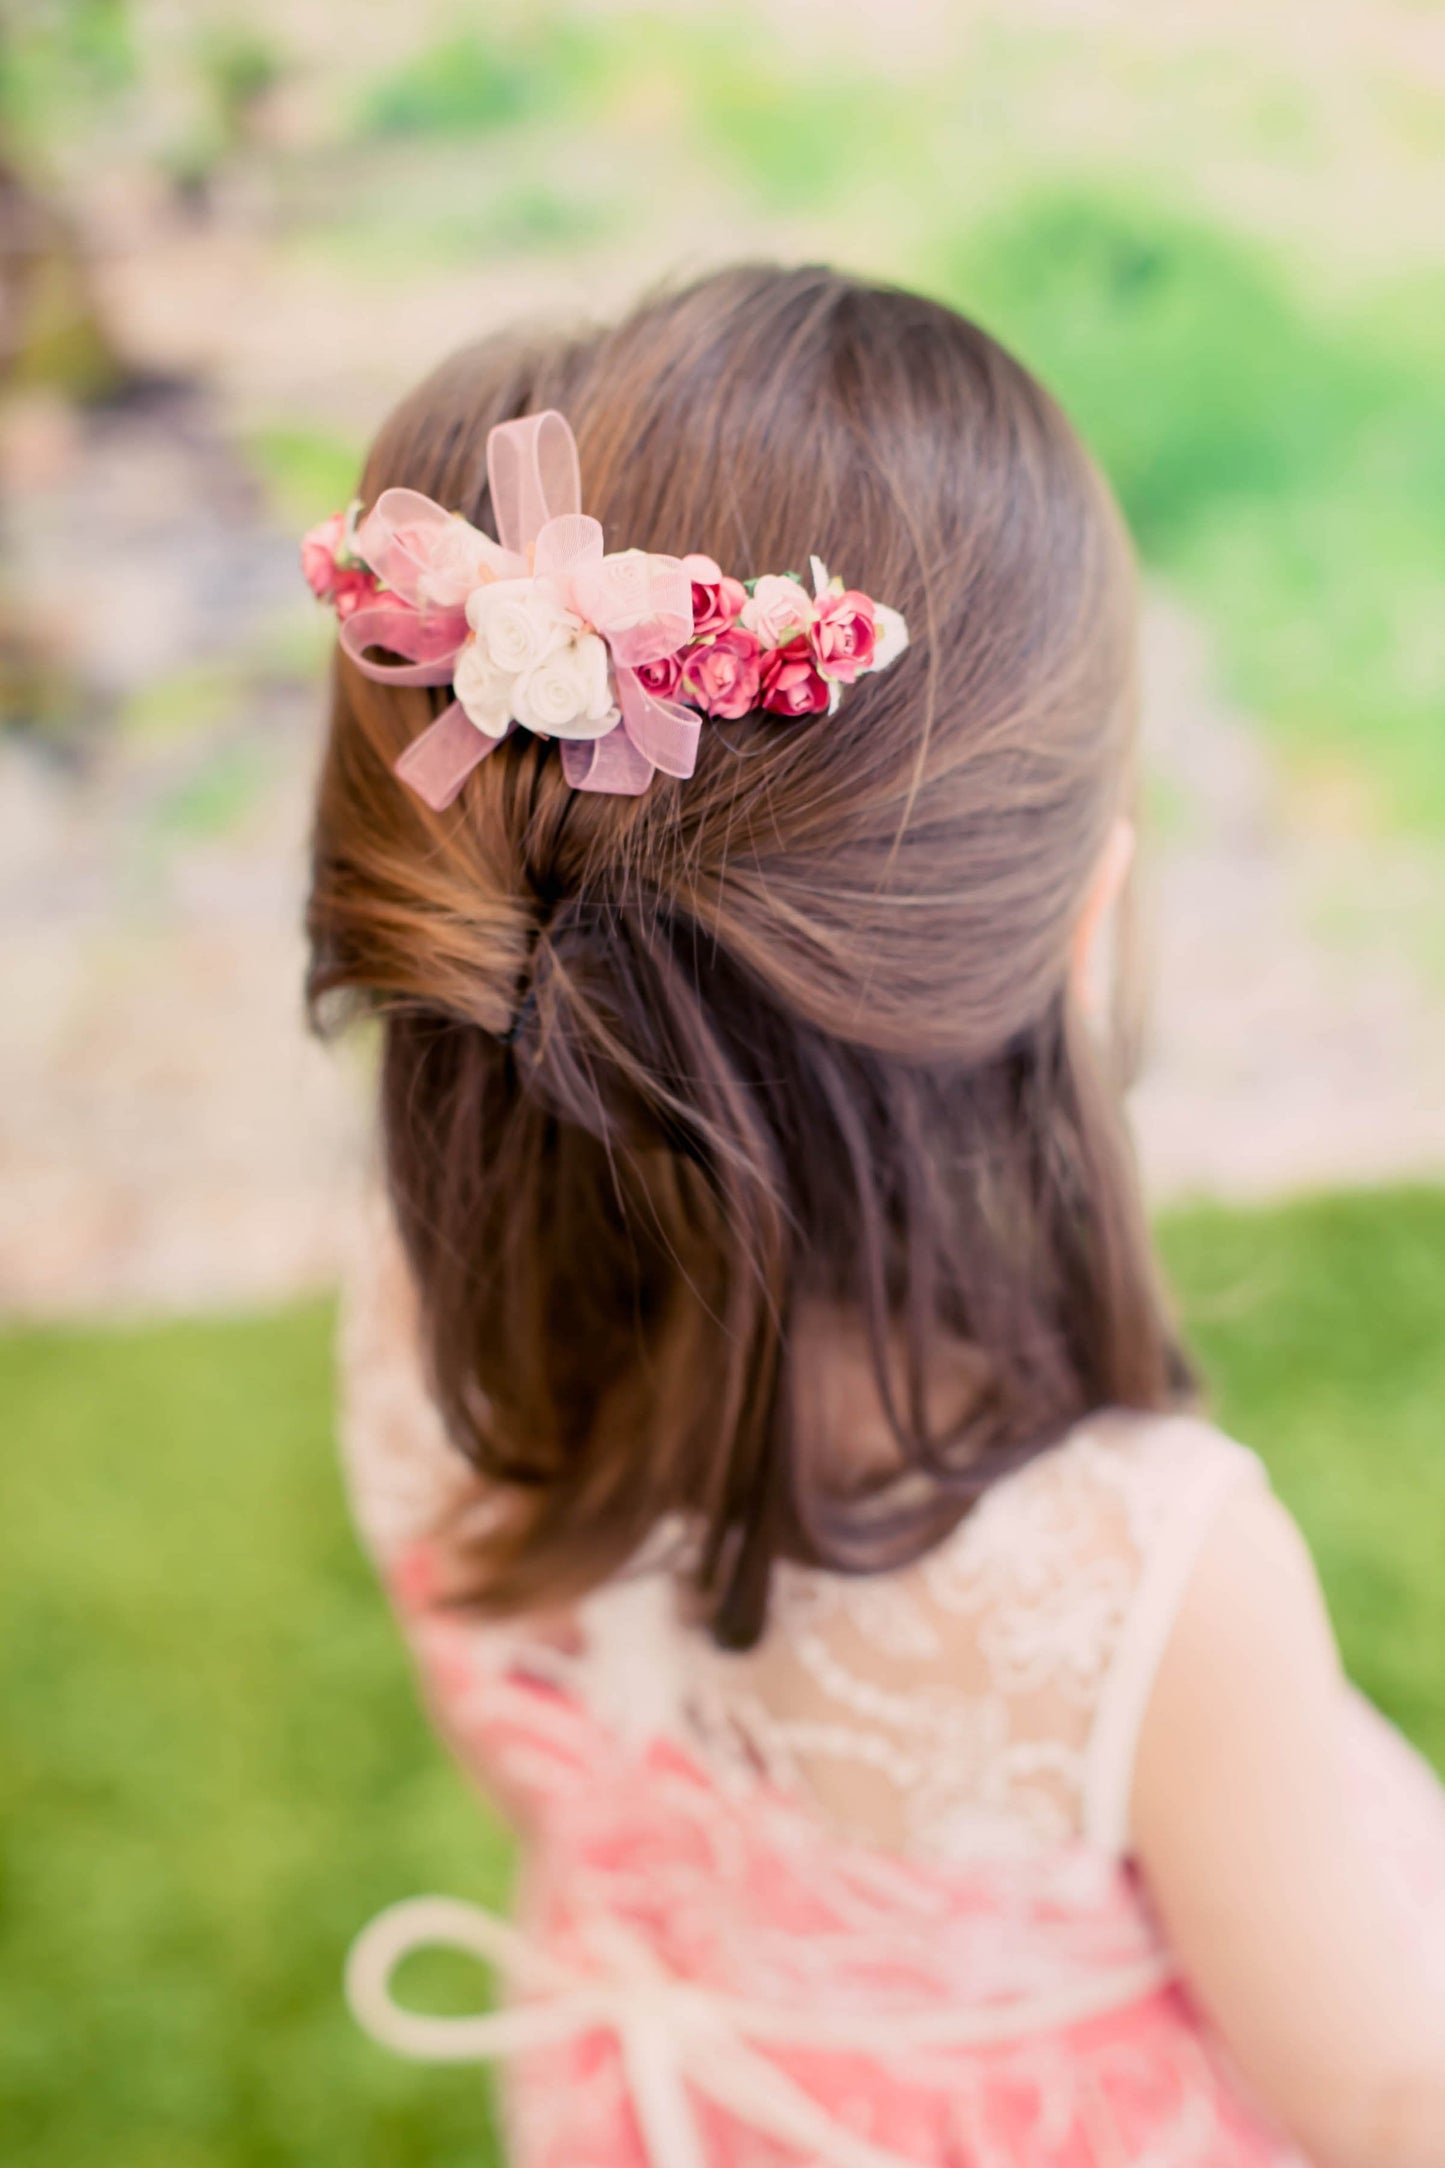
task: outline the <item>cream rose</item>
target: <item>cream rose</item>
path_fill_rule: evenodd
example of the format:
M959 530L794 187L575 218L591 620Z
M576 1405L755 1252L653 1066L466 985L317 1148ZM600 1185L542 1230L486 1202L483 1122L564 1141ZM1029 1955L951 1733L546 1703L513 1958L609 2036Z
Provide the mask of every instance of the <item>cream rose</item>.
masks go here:
M899 611L883 604L873 604L876 630L876 642L868 674L887 668L905 651L909 644L909 635L905 619Z
M475 588L467 598L466 615L478 641L499 669L515 676L536 667L581 630L581 620L564 606L545 581L529 578L497 580Z
M739 614L739 622L754 633L764 648L773 648L784 644L797 633L805 633L813 622L814 606L805 589L796 579L783 575L766 575L759 578Z
M609 654L605 643L597 634L583 630L514 680L511 696L512 712L519 723L536 734L574 739L592 739L603 735L615 725L618 712L613 702L609 674Z
M453 692L469 721L486 736L497 739L504 734L512 717L512 692L514 680L511 674L498 668L478 639L473 638L464 645L453 672Z

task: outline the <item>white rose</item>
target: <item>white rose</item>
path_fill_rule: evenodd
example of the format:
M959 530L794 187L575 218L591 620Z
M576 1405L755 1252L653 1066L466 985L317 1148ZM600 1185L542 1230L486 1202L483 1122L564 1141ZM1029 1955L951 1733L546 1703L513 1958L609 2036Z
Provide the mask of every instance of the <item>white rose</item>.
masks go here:
M498 668L478 639L466 643L457 661L453 674L453 692L469 721L485 735L497 739L504 734L512 717L513 676Z
M595 633L583 631L517 678L512 689L512 711L517 721L538 735L590 740L603 735L615 725L618 713L612 699L607 644Z
M759 579L740 613L740 624L754 632L765 649L782 645L793 634L806 630L812 624L815 614L812 601L799 581L783 575L765 575Z
M568 641L581 627L581 620L568 611L546 581L529 578L494 581L475 588L467 598L466 611L468 622L498 668L513 675L533 668Z
M901 613L889 606L874 603L876 642L870 673L886 668L900 656L909 645L909 634L905 620Z

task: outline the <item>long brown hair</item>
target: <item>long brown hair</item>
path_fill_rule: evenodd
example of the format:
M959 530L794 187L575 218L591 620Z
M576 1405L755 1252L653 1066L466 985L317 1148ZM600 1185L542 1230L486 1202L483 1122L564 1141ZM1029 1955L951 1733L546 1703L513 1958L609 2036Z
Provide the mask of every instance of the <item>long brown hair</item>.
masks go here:
M489 528L484 446L493 423L553 405L568 415L580 448L584 501L617 547L707 552L738 577L805 564L809 553L906 614L914 642L900 664L852 689L835 718L704 725L696 775L623 800L568 789L556 751L521 733L481 765L452 809L433 815L391 776L391 763L437 708L436 696L374 685L339 660L315 826L309 995L317 1016L349 993L383 1019L381 1110L391 1196L418 1290L433 1389L451 1433L499 1505L466 1539L468 1592L500 1612L566 1600L615 1571L668 1515L696 1532L693 1570L702 1610L720 1640L745 1646L764 1624L771 1561L786 1554L856 1571L901 1564L940 1539L988 1484L1098 1405L1163 1406L1185 1377L1161 1303L1113 1081L1070 997L1070 938L1127 784L1133 729L1134 584L1129 550L1108 492L1052 399L991 337L942 305L819 269L739 268L646 304L615 328L573 339L493 340L454 357L398 408L369 457L362 494L409 484ZM865 1337L894 1453L890 1468L849 1479L821 1431L796 1325L816 1307ZM969 1387L939 1411L938 1377L962 1352Z

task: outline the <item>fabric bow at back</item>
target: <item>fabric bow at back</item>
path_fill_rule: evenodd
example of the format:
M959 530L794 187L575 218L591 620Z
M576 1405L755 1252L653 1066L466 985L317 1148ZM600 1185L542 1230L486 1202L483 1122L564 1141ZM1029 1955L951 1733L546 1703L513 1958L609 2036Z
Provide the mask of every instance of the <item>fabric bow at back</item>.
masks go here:
M386 590L352 613L339 629L342 648L357 668L374 681L406 686L449 685L471 634L465 605L474 591L499 580L544 580L558 601L606 644L617 719L598 736L560 736L564 774L574 788L633 795L644 792L657 770L686 779L695 767L701 720L693 709L650 692L637 671L676 653L692 635L692 579L679 559L634 550L607 555L600 523L582 512L578 450L564 416L552 410L493 427L487 442L488 478L497 539L413 489L386 489L356 531L355 549ZM456 698L395 762L395 773L435 811L451 803L472 771L516 725L510 720L494 735L472 720ZM405 659L385 662L372 659L372 649Z

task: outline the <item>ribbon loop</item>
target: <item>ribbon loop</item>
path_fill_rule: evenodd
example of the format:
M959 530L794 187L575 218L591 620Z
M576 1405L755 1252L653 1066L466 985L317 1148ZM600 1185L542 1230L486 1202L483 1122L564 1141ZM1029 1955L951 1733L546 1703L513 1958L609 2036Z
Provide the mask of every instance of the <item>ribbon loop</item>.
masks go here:
M525 561L499 545L460 516L447 510L418 491L406 488L385 489L356 531L355 550L387 588L417 610L461 610L470 591L483 581L525 573Z
M494 426L489 435L487 453L488 477L496 532L503 548L525 557L548 521L581 511L580 470L573 431L560 412L550 410Z
M355 610L339 627L340 647L366 676L378 682L410 686L436 686L450 683L458 651L466 636L466 619L460 610L422 612L400 601L381 600ZM366 652L374 647L407 658L402 664L388 664L372 661Z
M537 576L555 579L563 588L570 603L576 601L589 567L603 561L603 528L595 518L578 512L560 515L547 521L535 538L533 564ZM591 615L584 608L580 614Z

